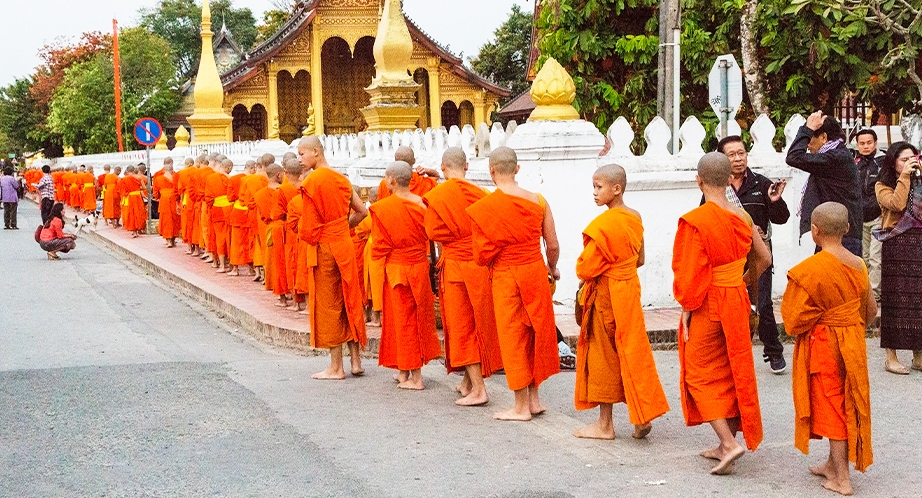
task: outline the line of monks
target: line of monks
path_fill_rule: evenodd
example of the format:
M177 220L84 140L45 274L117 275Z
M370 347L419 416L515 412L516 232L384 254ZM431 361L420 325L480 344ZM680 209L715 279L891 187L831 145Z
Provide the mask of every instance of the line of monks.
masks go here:
M520 188L514 179L520 168L514 150L502 147L491 152L488 169L496 189L491 193L466 180L467 160L464 151L453 147L443 154L440 173L413 167L412 150L401 147L378 189L378 199L368 209L345 177L328 166L320 140L307 136L279 166L269 154L248 165L242 175L228 176L234 164L216 154L187 160L185 169L174 172L170 160L153 183L154 199L159 200L161 234L172 247L179 236L190 246L189 254L208 258L219 272L239 275L243 266L293 310L307 309L312 347L330 349L330 366L312 377L323 380L345 379L343 344L349 348L352 376L363 375L360 351L366 344L366 305L381 313L380 365L392 369L399 389L424 390L423 365L443 355L436 331L430 258L439 251L437 286L444 333L444 355L447 372L464 372L456 405L479 406L490 401L483 380L502 369L515 400L512 408L493 414L497 420L526 421L545 412L538 386L559 370L551 284L561 276L557 267L559 249L552 211L543 196ZM771 256L748 215L726 199L731 163L722 153L709 153L699 161L697 182L707 201L679 219L673 255L674 295L684 309L678 331L681 402L687 426L709 423L720 443L700 455L716 461L711 474L730 474L738 457L760 445L763 433L750 334L750 300L747 290L771 264ZM864 264L840 245L849 227L845 207L827 202L812 215L812 236L822 251L792 269L781 309L788 334L796 336L793 376L796 447L807 453L810 438L830 439L829 460L809 471L824 478L824 488L851 495L848 461L862 472L872 463L865 325L877 312ZM581 410L599 408L598 422L575 431L575 437L615 439L612 404L626 403L635 439L650 434L652 421L669 411L644 324L637 270L645 261L641 214L625 205L626 173L619 165L600 167L592 177L594 202L607 208L585 228L576 274L583 283L577 296L580 327L574 405ZM745 447L735 436L742 431Z

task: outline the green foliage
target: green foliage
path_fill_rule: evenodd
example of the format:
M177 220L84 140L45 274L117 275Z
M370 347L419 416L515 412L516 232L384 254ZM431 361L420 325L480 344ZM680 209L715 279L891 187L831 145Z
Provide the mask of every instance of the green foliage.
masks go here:
M263 16L263 20L261 24L257 26L258 34L256 39L256 43L260 43L266 40L278 31L284 23L288 21L292 14L292 12L290 11L275 9L264 12Z
M495 40L482 46L476 58L470 60L472 68L479 73L489 78L498 84L510 88L514 96L519 94L528 88L529 84L526 79L526 74L530 53L530 44L533 22L532 15L522 11L519 5L514 4L508 20L494 32Z
M201 6L194 0L160 0L157 7L140 9L140 25L155 33L169 42L178 72L180 77L189 77L196 73L201 51L200 25L201 21ZM213 24L212 31L217 32L225 22L239 46L246 50L253 46L259 33L256 26L256 21L250 8L234 8L231 0L215 0L210 3Z
M4 138L3 148L0 152L4 154L12 152L19 154L52 147L51 139L45 135L41 126L44 122L44 117L39 110L36 102L30 91L32 83L30 78L16 79L12 84L0 90L0 133Z
M51 103L48 123L51 129L62 136L65 144L73 147L79 155L117 151L114 92L114 70L111 52L99 53L89 61L77 64L68 69ZM169 119L179 107L180 99L175 78L176 70L172 60L161 55L169 51L169 43L143 28L124 29L120 35L121 74L122 80L122 128L126 148L134 147L131 132L134 122L141 117L150 116L163 122Z

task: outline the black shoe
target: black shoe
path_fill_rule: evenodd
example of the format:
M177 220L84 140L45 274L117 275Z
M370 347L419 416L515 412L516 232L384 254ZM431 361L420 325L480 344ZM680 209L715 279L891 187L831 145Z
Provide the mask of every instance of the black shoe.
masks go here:
M787 369L787 365L785 360L782 355L772 355L770 356L766 356L765 361L767 361L773 374L779 375L784 373Z

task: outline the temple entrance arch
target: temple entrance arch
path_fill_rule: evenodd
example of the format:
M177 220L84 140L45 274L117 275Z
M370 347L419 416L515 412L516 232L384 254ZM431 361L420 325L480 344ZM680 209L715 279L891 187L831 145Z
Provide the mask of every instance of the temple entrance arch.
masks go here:
M453 101L449 100L442 104L441 109L442 126L443 126L448 130L450 130L451 126L460 126L459 115L459 110Z
M307 126L308 118L308 110L311 103L311 81L310 74L305 70L298 70L294 76L287 70L283 70L278 73L277 83L278 87L278 104L279 138L286 143L290 143L300 136L303 129Z
M330 135L358 132L364 128L364 119L359 109L370 104L370 97L364 89L370 85L375 73L375 64L373 52L374 38L367 35L356 42L354 53L344 39L337 37L328 38L323 44L321 51L321 72L323 103L324 127L323 133Z
M464 100L460 104L458 108L459 116L459 127L462 128L466 125L474 126L474 107L470 101Z
M232 111L232 119L233 141L251 141L262 140L266 138L267 115L265 107L260 104L255 104L250 111L244 104L237 104Z
M417 103L420 107L420 118L417 122L417 127L423 129L430 127L430 105L429 82L429 74L427 70L423 68L419 68L414 71L413 77L414 81L422 86L416 93L417 99Z

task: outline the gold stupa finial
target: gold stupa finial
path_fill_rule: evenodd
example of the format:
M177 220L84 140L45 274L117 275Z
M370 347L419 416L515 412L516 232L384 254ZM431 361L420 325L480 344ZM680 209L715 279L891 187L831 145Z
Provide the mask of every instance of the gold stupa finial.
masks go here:
M203 0L201 30L202 47L199 67L195 81L194 94L195 108L192 116L187 119L193 129L193 143L211 143L232 141L230 125L233 119L223 108L224 94L223 86L218 72L213 50L213 36L209 0Z
M561 121L580 119L580 115L572 105L576 95L576 87L571 77L555 58L549 58L537 74L530 91L531 97L537 106L527 121L540 121L557 120Z
M413 50L413 43L403 15L401 0L385 0L381 20L378 26L377 36L373 48L373 52L376 63L376 73L375 82L391 82L413 80L407 73Z
M174 135L176 142L176 147L184 147L189 145L190 135L187 129L183 126L179 126Z

